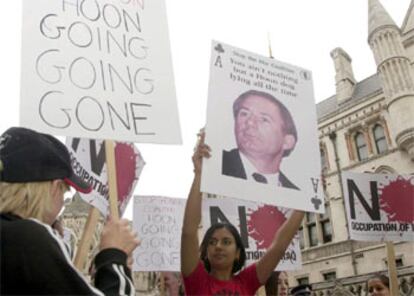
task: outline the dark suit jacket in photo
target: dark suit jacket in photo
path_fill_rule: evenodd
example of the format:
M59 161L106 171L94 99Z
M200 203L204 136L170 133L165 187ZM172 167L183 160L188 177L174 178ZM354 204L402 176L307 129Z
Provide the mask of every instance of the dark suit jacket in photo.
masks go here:
M234 149L230 151L223 150L222 159L222 174L228 176L244 179L247 179L246 173L241 159L239 149ZM279 172L279 181L282 187L299 190L299 188L295 185L281 172Z

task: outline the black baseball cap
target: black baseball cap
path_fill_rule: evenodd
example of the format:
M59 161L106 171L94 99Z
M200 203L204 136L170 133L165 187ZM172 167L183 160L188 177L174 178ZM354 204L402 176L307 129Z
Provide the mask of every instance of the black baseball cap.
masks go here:
M73 171L71 164L70 155L65 145L53 136L47 134L39 133L30 129L18 127L12 127L3 133L0 137L0 181L12 183L17 183L47 181L61 179L70 186L83 193L88 193L92 190L91 186L76 175Z

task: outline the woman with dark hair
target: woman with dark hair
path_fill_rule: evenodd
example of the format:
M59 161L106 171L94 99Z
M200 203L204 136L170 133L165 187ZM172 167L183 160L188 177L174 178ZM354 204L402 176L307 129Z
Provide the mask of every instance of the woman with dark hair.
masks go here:
M232 235L234 239L236 247L239 251L239 255L238 260L233 261L232 272L233 274L241 270L244 265L246 257L245 251L240 234L237 230L232 224L226 223L216 223L209 228L203 238L200 248L201 253L199 258L203 261L205 269L210 273L211 271L211 266L208 257L208 245L216 243L212 237L216 230L224 229Z
M288 294L289 287L287 271L283 271L279 272L274 270L266 282L265 287L266 296L287 296Z
M390 293L390 289L389 278L383 274L377 273L372 276L372 277L368 279L367 284L368 295L373 296L387 296L391 295Z
M204 143L204 132L200 132L199 140L193 156L194 171L195 175L186 205L183 224L181 244L181 270L187 295L254 295L257 289L264 284L275 268L298 229L304 216L303 211L294 211L276 234L271 245L261 259L243 269L246 257L240 235L234 225L223 223L213 225L207 230L199 250L198 230L201 219L201 213L202 199L200 189L202 157L210 157L210 147Z

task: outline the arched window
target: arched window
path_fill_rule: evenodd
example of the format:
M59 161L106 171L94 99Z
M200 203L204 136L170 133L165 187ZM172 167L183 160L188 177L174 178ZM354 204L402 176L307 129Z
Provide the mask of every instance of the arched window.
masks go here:
M377 124L378 125L375 125L373 129L373 133L376 149L377 153L379 154L387 150L388 149L387 142L385 134L384 129L381 125Z
M359 132L357 133L356 133L354 138L355 140L355 144L358 157L359 160L363 160L367 158L368 158L368 153L367 144L365 140L364 134L360 132Z

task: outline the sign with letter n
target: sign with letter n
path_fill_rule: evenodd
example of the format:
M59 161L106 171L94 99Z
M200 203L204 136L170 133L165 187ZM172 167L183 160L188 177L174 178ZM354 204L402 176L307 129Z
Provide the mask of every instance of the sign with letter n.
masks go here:
M378 174L345 172L342 176L342 181L344 189L344 197L347 210L348 224L351 239L363 241L414 241L414 176L402 175Z
M240 234L242 242L246 252L246 266L255 262L261 258L265 254L268 247L272 244L275 234L290 215L291 211L288 209L251 201L229 198L203 198L203 235L211 225L219 223L229 223L234 225L238 230ZM290 243L275 270L297 270L301 268L301 253L299 243L299 237L297 234Z
M100 140L79 138L74 138L66 137L66 145L70 154L72 168L76 175L81 178L92 186L92 192L88 194L79 193L80 197L86 202L97 208L106 217L109 212L109 194L107 166L105 156L106 154L104 141ZM133 143L119 142L115 142L114 152L117 184L118 208L120 215L122 216L131 198L145 164L143 157Z

